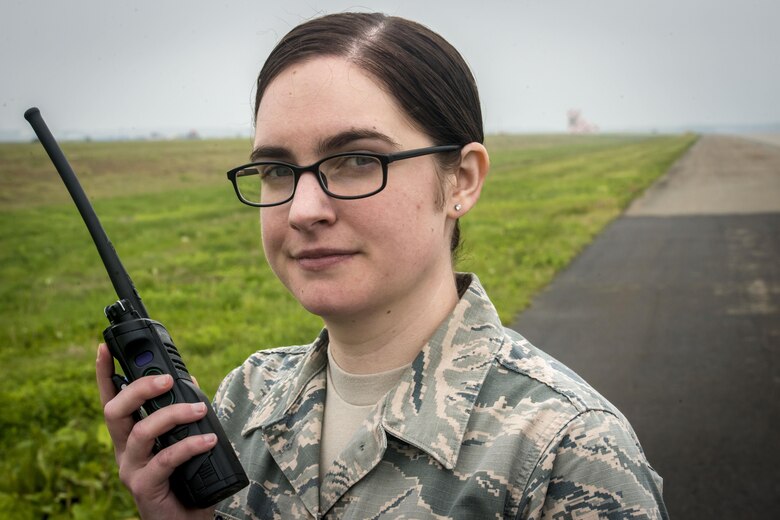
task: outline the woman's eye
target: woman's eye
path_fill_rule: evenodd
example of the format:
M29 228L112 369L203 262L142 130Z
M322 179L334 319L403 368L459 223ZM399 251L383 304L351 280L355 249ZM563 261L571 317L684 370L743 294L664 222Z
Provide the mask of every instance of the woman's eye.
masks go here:
M357 173L361 173L365 171L373 169L380 164L375 158L368 156L354 155L356 156L346 156L340 158L327 166L336 171L340 171L345 173L350 172Z
M358 167L372 165L375 161L372 157L364 156L353 156L348 159L348 164L353 167Z
M264 165L258 169L262 178L277 178L288 177L292 175L292 171L288 167L280 165Z

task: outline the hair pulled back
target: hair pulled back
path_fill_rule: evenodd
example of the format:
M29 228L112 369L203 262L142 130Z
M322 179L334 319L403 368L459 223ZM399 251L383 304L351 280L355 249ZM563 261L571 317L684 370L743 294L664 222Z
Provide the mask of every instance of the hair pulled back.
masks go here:
M276 45L259 73L255 102L255 117L266 89L273 79L289 66L322 56L341 57L355 64L374 78L398 103L412 122L436 144L465 144L484 141L481 107L474 77L459 52L441 36L421 24L405 19L377 13L337 13L314 19L295 27ZM451 154L440 154L439 167L446 171L458 164L460 155L457 151ZM459 243L459 228L456 224L451 243L451 251L455 251Z

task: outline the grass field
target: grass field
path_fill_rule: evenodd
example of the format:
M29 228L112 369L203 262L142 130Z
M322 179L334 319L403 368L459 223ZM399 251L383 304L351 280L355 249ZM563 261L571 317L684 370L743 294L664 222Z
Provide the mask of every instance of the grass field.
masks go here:
M94 350L107 323L101 310L116 299L92 242L60 179L38 144L0 144L0 391L5 408L0 420L0 513L15 511L14 518L125 518L133 515L130 501L118 484L94 384ZM261 253L257 212L237 202L223 171L246 160L250 146L249 140L65 143L63 147L152 315L168 327L191 370L210 396L223 376L257 348L310 342L321 326L320 320L303 312L270 273ZM695 141L695 136L604 136L492 136L488 141L493 166L479 205L461 221L464 248L458 269L477 272L506 323L613 218L662 173Z

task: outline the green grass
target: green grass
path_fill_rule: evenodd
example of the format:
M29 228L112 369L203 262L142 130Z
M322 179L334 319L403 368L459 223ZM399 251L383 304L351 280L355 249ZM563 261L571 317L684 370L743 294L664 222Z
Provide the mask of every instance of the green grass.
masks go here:
M94 383L94 350L107 323L101 309L116 299L88 233L58 176L38 144L0 144L0 378L0 398L5 405L0 421L0 475L0 512L15 511L15 518L104 516L104 510L119 518L133 515L131 503L117 482ZM210 396L226 373L258 348L309 342L321 328L320 320L302 311L267 269L260 246L257 213L239 204L222 172L246 159L251 144L244 140L96 143L65 143L64 149L152 315L170 330L189 368ZM509 322L583 247L695 141L695 136L615 136L493 136L487 142L493 166L478 206L462 220L463 251L458 269L477 272L505 322Z

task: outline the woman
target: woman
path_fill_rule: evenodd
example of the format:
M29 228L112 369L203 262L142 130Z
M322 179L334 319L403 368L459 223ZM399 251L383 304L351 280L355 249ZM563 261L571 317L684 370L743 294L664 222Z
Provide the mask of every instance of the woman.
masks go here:
M276 47L259 74L256 102L256 131L251 163L228 172L241 201L260 208L264 251L273 272L307 310L322 317L326 327L311 345L259 351L225 378L215 398L216 411L250 478L251 485L217 506L217 518L528 518L606 516L625 518L663 518L661 480L648 464L628 423L612 405L566 368L503 326L475 275L454 273L452 257L459 241L458 220L476 204L489 167L476 85L460 54L438 35L411 21L381 15L348 13L326 16L294 28ZM142 402L167 390L172 382L164 377L139 379L116 397L110 379L112 364L105 346L98 350L98 379L122 479L133 493L143 518L194 518L197 512L185 511L170 492L167 479L175 466L212 446L214 439L193 437L153 454L153 439L178 424L194 421L205 413L198 406L172 405L135 424L130 415Z

